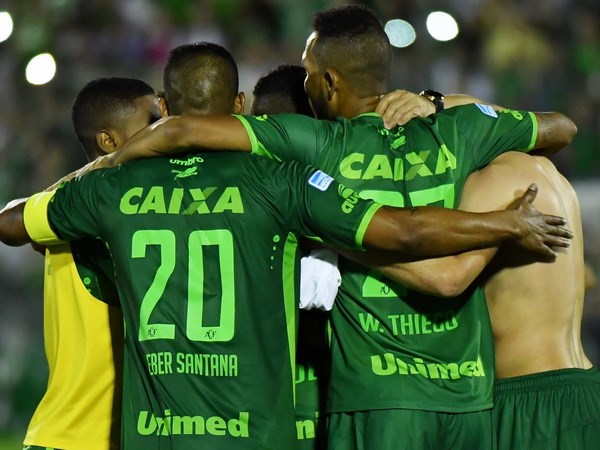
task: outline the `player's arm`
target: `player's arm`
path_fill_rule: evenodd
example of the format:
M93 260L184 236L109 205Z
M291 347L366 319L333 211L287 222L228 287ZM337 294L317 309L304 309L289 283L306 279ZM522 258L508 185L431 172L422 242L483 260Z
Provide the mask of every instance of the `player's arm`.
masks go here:
M423 96L406 90L395 90L383 96L380 100L376 108L376 112L382 116L386 128L390 129L395 126L404 124L413 118L418 117L426 117L436 112L436 107L434 103ZM498 111L506 108L486 102L472 96L464 94L452 94L444 96L444 108L450 108L456 106L477 103L486 104L491 106Z
M25 205L29 198L22 198L10 201L0 212L0 241L9 246L21 246L26 244L32 242L25 227L23 213ZM53 191L61 185L75 177L81 172L86 172L91 163L84 167L65 176L44 191ZM34 248L41 253L43 253L38 245L35 245Z
M369 251L362 253L344 250L340 252L347 258L376 270L388 278L409 288L435 296L446 297L453 297L462 293L477 277L491 260L497 251L497 246L487 249L477 250L440 258L429 259L414 261L400 261L396 255L374 251ZM474 212L481 212L496 208L506 208L506 195L498 188L504 185L495 181L492 177L497 177L497 165L492 165L470 175L465 184L458 209ZM506 172L501 174L506 177Z
M512 209L482 213L474 213L435 207L396 208L383 206L376 211L365 232L363 242L366 248L370 247L396 251L405 255L418 256L442 256L464 251L495 246L507 240L516 242L519 246L552 260L557 256L551 247L567 247L571 236L570 232L562 227L566 222L563 218L541 214L531 204L538 190L533 184L514 204Z
M557 152L569 144L577 133L577 128L574 122L562 113L556 112L534 112L537 122L537 133L531 153L542 155L549 155ZM454 94L445 96L445 103L448 108L456 106L478 103L490 106L497 111L504 111L506 107L493 104L465 94ZM422 100L429 101L420 96L416 96Z
M136 134L117 151L96 160L86 169L113 167L135 159L169 155L193 148L199 149L251 152L279 160L299 160L306 164L315 164L323 161L323 157L327 156L334 140L333 136L340 132L340 126L334 122L322 121L296 114L278 114L270 116L175 116L162 119Z
M360 198L356 192L340 184L324 172L296 162L277 164L266 158L255 158L252 165L259 171L263 166L268 176L270 185L264 188L264 195L273 197L273 204L282 205L282 217L297 226L296 231L305 236L318 236L330 245L349 248L373 248L397 252L406 256L445 256L465 251L496 246L508 239L551 260L556 256L551 247L568 247L572 234L562 226L566 223L564 218L541 214L531 204L536 195L537 188L534 184L506 210L483 213L475 213L430 206L407 208L396 208ZM265 183L261 183L258 188L262 188Z
M454 297L461 294L477 277L491 260L497 251L497 246L486 249L476 250L455 255L437 258L423 259L416 261L399 260L398 255L371 250L362 253L345 250L336 250L343 256L358 263L375 270L394 282L401 284L413 290L439 297Z
M562 114L557 112L536 112L535 115L537 119L537 134L534 146L531 153L545 156L556 153L567 145L571 143L578 131L574 122Z
M23 211L22 218L27 234L33 242L44 245L54 245L82 238L98 238L103 230L111 227L107 225L107 217L98 211L102 204L115 202L113 186L106 173L101 171L94 171L80 178L73 179L65 183L55 191L45 191L32 195L25 204Z
M27 198L10 201L0 212L0 240L5 244L11 246L20 246L31 242L28 234L25 228L23 217L23 212Z
M435 105L425 97L408 91L396 90L382 97L376 109L383 119L386 129L398 125L402 125L415 117L427 117L435 112ZM573 121L561 113L555 112L534 112L537 122L537 127L535 139L531 149L534 154L549 155L557 152L569 144L577 133L577 128ZM476 103L487 105L498 111L502 111L507 108L464 94L444 95L445 108Z
M190 148L204 148L214 150L226 150L250 152L252 148L250 139L244 125L236 118L232 116L207 116L183 115L163 118L132 136L119 150L103 157L90 168L112 167L136 159L174 154Z

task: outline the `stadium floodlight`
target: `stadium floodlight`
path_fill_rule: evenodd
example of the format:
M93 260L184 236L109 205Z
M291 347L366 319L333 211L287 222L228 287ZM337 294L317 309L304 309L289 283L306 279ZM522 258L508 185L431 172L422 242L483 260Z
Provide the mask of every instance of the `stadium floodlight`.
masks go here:
M0 43L6 40L11 36L13 29L13 22L11 14L3 10L0 14Z
M414 27L409 22L399 19L392 19L386 23L384 29L389 39L392 46L403 48L412 44L416 38L416 33Z
M448 13L440 11L436 11L429 14L426 20L426 26L429 33L435 40L442 41L448 41L453 39L459 34L459 28L455 19Z
M52 55L48 53L43 53L32 58L27 65L26 70L26 78L29 83L35 85L42 85L47 83L52 80L56 72L56 64Z

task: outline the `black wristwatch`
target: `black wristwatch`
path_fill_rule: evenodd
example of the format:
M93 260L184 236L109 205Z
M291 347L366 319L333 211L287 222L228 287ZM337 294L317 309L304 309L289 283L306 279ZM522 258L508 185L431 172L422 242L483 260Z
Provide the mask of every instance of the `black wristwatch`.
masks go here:
M426 89L419 93L419 95L425 98L433 103L435 107L435 112L437 113L444 110L444 95L434 90Z

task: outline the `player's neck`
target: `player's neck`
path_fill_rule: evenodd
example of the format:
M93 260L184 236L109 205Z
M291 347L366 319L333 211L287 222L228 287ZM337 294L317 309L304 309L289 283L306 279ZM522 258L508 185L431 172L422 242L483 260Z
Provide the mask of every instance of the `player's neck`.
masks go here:
M361 114L367 113L374 112L379 101L380 97L378 96L370 96L372 97L360 98L355 97L341 105L340 110L338 116L349 118L355 117Z

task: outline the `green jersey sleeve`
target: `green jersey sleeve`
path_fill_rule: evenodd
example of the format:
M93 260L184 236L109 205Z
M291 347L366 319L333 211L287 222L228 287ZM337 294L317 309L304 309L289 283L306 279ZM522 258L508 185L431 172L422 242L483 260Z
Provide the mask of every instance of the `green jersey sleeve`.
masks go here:
M522 151L527 152L533 148L537 135L537 117L531 112L506 109L500 112L496 111L489 105L475 104L470 104L449 109L440 116L441 123L449 118L451 119L446 132L452 133L456 132L462 134L467 143L467 148L472 149L476 168L483 167L496 157L507 151Z
M252 145L252 153L266 156L279 161L297 160L309 165L324 166L323 161L329 158L335 159L336 154L330 150L338 135L343 130L338 122L332 121L317 120L303 115L293 114L277 114L275 115L251 116L235 116L244 124Z
M292 161L279 164L264 158L255 158L255 164L249 165L249 170L256 171L255 191L266 197L275 204L279 205L279 210L290 227L300 235L315 237L339 246L357 248L362 248L364 234L373 216L381 205L370 200L362 200L355 191L339 183L324 172L296 161Z
M475 103L470 105L458 106L449 109L438 115L436 126L444 137L452 136L456 133L461 134L468 147L473 152L472 156L476 167L482 167L501 154L510 150L527 152L533 148L537 134L537 119L532 112L511 110L495 111L491 106Z

